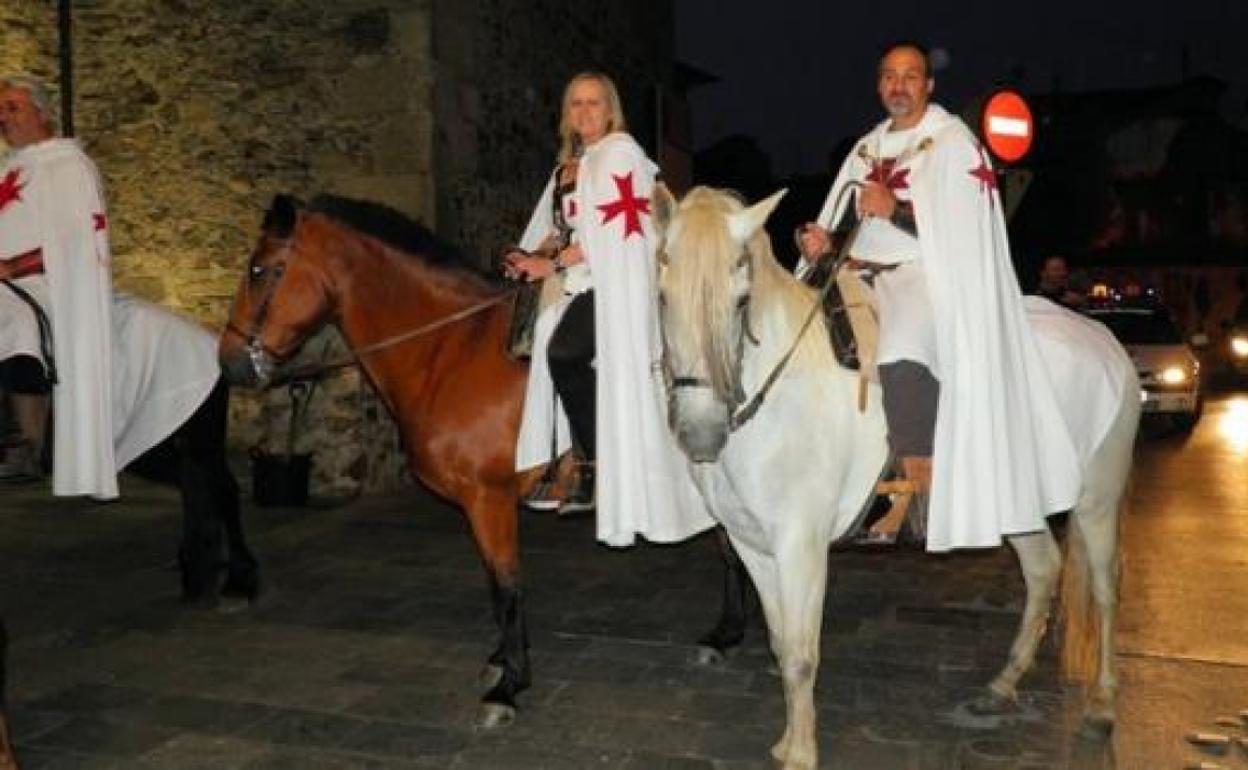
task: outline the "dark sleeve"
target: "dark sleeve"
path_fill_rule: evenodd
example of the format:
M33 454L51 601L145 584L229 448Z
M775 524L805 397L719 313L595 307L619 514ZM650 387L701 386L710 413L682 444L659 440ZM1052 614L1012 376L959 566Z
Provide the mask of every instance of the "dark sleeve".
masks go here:
M893 213L889 221L895 226L914 237L918 237L917 227L914 210L912 202L898 200Z

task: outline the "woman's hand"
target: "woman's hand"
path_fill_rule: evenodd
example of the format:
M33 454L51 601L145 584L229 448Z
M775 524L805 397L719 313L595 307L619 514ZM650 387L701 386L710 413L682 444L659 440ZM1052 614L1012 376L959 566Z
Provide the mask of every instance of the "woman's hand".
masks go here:
M560 267L565 268L584 262L584 253L579 243L573 243L561 251L556 255L556 259Z
M523 252L513 251L504 257L504 271L507 276L514 279L523 279L531 282L545 279L555 272L555 264L553 260L542 257L528 255Z

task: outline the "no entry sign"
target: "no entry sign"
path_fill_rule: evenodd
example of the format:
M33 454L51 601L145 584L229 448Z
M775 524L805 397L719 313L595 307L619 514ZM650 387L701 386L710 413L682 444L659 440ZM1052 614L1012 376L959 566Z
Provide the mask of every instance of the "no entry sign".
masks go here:
M1006 163L1016 162L1026 155L1032 145L1034 134L1034 124L1031 111L1025 100L1016 91L1004 90L995 93L988 99L983 110L982 131L986 144L995 157Z

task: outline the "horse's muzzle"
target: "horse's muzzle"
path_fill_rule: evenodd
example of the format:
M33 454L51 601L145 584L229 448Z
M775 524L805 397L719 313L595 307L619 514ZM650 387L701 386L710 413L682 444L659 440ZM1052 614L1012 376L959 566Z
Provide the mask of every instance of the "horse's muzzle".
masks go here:
M228 345L223 342L219 352L219 363L227 381L233 385L251 388L263 388L271 381L275 366L271 358L257 346Z

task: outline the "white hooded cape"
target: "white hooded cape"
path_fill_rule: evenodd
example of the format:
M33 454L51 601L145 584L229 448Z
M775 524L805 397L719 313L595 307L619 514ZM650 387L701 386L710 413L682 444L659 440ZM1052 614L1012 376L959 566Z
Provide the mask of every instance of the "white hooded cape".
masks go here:
M0 210L0 258L9 258L40 248L45 274L20 280L41 303L52 322L53 349L59 380L53 391L54 426L53 494L65 496L88 495L106 500L118 496L116 472L179 427L203 401L218 377L214 340L205 330L168 312L131 298L113 295L106 213L98 171L74 139L52 139L21 149L8 158L0 177L19 189L17 198L7 194ZM35 318L27 310L6 315L17 325L2 336L20 341L16 345L0 344L6 351L40 355L29 343Z
M637 534L656 543L683 540L714 525L693 483L686 462L667 426L665 392L659 367L661 348L657 308L655 238L649 210L649 200L657 169L631 137L616 132L587 148L580 162L574 198L581 217L573 239L581 245L591 270L595 294L597 393L597 539L611 546L633 545ZM525 469L550 461L552 416L560 426L559 452L567 448L566 418L551 406L555 398L544 356L549 337L567 301L546 310L537 324L524 417L517 449L517 469ZM550 232L552 183L547 185L520 245L531 250Z
M1078 452L1027 320L1011 260L1002 209L987 155L965 125L936 105L930 105L919 127L914 153L898 166L908 168L921 260L926 274L934 316L940 384L928 526L928 551L1000 545L1003 536L1042 529L1046 515L1073 507L1082 483ZM818 222L826 228L835 223L854 196L845 194L834 211L841 188L850 180L863 180L871 165L863 156L879 145L876 135L889 127L885 120L853 148L833 185Z

